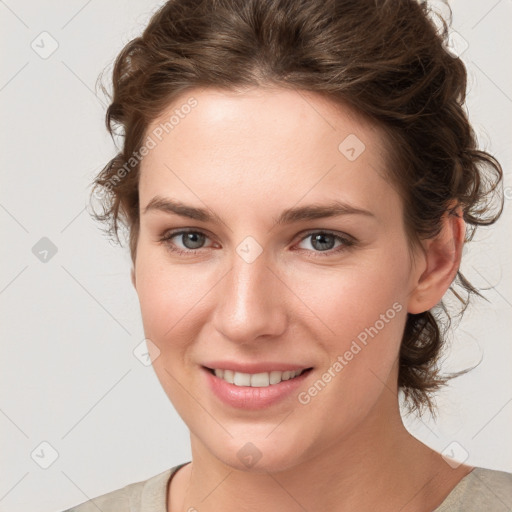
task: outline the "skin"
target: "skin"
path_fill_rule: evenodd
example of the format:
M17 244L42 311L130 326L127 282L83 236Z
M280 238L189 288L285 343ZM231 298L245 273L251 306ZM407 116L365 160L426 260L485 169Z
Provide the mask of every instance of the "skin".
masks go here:
M465 226L461 217L445 216L440 236L412 249L404 229L402 201L386 177L385 136L375 127L347 107L338 107L315 94L282 89L251 88L239 93L210 89L195 89L178 98L147 130L148 135L192 95L199 102L142 160L139 190L141 210L139 237L132 279L138 294L146 337L152 341L153 366L165 392L190 430L192 462L178 471L168 488L168 511L235 511L370 510L411 512L433 510L472 468L462 465L453 470L438 454L408 434L401 420L397 397L398 353L407 313L426 311L439 302L459 268ZM300 391L307 391L366 328L372 326L395 304L402 308L323 389L306 404L300 403L295 394L265 409L251 412L223 405L208 389L199 366L207 360L280 361L313 368ZM322 205L336 199L370 212L274 225L274 220L282 211L295 206ZM223 221L204 222L146 207L156 195L215 212ZM206 234L203 245L194 255L172 252L171 247L188 250L181 235L163 242L161 237L181 227ZM357 240L351 247L338 242L323 252L308 234L326 229ZM364 143L366 149L352 162L337 147L351 133ZM235 250L248 235L256 239L263 252L249 264ZM254 466L247 467L236 454L249 441L262 456Z

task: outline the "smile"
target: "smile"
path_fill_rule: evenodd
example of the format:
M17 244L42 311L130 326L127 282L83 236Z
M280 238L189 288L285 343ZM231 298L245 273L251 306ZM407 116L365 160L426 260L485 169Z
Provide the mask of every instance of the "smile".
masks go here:
M227 364L222 368L215 368L218 365L212 365L214 368L203 366L202 372L206 380L205 384L215 397L226 406L238 409L253 410L259 410L270 407L296 394L301 387L313 372L313 368L299 368L284 370L279 370L267 367L272 365L264 365L271 371L263 372L260 364L258 368L250 368L255 373L250 373L232 370ZM238 366L251 366L238 364Z
M305 369L293 371L275 371L256 373L244 373L226 369L209 369L214 375L228 383L243 387L266 387L278 384L281 382L296 378L309 369L310 368L305 368Z

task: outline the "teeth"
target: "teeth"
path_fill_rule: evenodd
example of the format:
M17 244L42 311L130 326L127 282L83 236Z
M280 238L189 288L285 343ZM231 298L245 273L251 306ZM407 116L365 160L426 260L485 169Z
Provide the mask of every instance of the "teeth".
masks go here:
M237 372L231 370L215 369L214 372L217 377L222 379L229 383L239 386L252 387L266 387L280 383L282 381L291 379L299 375L306 370L288 371L275 371L252 374Z
M233 383L238 386L250 386L251 384L251 376L252 375L243 373L237 372L235 372L234 377L234 381Z
M282 378L282 373L284 372L276 371L271 371L269 375L269 381L271 385L281 382Z

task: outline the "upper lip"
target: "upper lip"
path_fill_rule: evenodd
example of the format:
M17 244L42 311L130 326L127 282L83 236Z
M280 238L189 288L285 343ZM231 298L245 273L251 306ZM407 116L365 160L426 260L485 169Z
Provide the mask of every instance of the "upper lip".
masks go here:
M311 368L311 365L303 364L305 365L300 365L287 363L273 362L250 362L244 363L232 361L210 361L202 364L207 368L212 369L217 369L232 370L236 372L254 374L275 371L296 371Z

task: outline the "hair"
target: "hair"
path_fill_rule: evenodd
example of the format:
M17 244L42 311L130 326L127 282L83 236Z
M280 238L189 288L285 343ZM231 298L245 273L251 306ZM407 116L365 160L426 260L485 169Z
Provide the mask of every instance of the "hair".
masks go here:
M170 0L154 13L143 34L127 43L115 60L112 77L113 89L106 115L106 127L113 138L121 127L122 147L94 179L93 195L101 201L101 212L94 211L95 218L105 223L107 232L119 241L119 228L128 230L131 256L135 264L139 224L139 204L138 187L141 155L149 124L161 115L174 100L195 88L218 88L235 91L245 88L274 86L317 93L335 104L350 106L381 129L388 142L387 171L404 204L404 223L408 239L416 242L439 234L443 214L454 212L455 204L468 227L466 241L471 239L476 227L494 224L504 207L501 191L502 169L498 161L490 154L477 148L476 137L464 109L467 75L463 61L449 50L449 24L423 1L416 0L176 0ZM400 348L398 386L403 391L409 410L434 410L432 396L450 377L440 373L439 362L450 316L442 302L437 308L418 314L408 314ZM472 294L480 294L459 271L450 288L466 309Z

